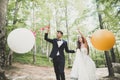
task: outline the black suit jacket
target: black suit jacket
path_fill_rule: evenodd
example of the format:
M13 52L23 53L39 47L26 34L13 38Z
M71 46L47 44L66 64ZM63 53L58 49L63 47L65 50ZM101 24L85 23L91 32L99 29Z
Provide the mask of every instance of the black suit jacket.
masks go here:
M64 58L65 58L64 54L64 50L68 53L75 53L75 51L73 50L69 50L68 48L67 41L63 40L63 43L59 48L57 42L58 41L55 37L55 39L49 39L48 37L48 33L45 33L44 39L49 42L52 43L53 47L50 55L51 58L55 58L57 55L58 50L59 52L61 57Z

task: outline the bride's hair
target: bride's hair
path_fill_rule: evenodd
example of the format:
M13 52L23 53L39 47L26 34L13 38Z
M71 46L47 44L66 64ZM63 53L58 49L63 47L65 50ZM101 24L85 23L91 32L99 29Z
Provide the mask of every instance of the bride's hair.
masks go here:
M81 42L79 40L80 37L78 37L77 45L77 49L81 49ZM82 42L85 43L85 41L83 37L80 38L82 38Z
M80 36L79 38L78 36L77 47L77 49L81 49L81 42L79 40ZM82 42L85 43L85 41L84 37L81 37L82 39ZM88 53L89 55L89 47L87 43L87 47Z

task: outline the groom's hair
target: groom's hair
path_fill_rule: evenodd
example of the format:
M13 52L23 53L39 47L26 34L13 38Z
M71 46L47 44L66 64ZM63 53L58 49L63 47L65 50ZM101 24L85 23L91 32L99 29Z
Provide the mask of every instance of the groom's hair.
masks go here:
M59 30L57 32L63 35L63 32Z

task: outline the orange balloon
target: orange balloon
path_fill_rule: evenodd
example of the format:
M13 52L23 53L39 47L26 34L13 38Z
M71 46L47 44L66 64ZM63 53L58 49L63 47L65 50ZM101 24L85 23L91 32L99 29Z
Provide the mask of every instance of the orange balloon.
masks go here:
M101 29L103 30L98 30L95 32L93 34L91 38L92 45L97 49L99 50L103 50L104 51L109 50L114 46L115 42L115 37L113 33L112 32L105 29Z

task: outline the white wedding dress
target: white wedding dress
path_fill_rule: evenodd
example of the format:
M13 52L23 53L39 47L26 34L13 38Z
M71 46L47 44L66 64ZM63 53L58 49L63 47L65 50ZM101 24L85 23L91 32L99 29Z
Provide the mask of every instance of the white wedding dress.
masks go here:
M89 55L87 55L87 48L80 48L82 49L77 49L75 58L72 69L71 74L71 79L74 80L96 80L96 74L95 73L96 69L95 64L92 59L91 59Z

